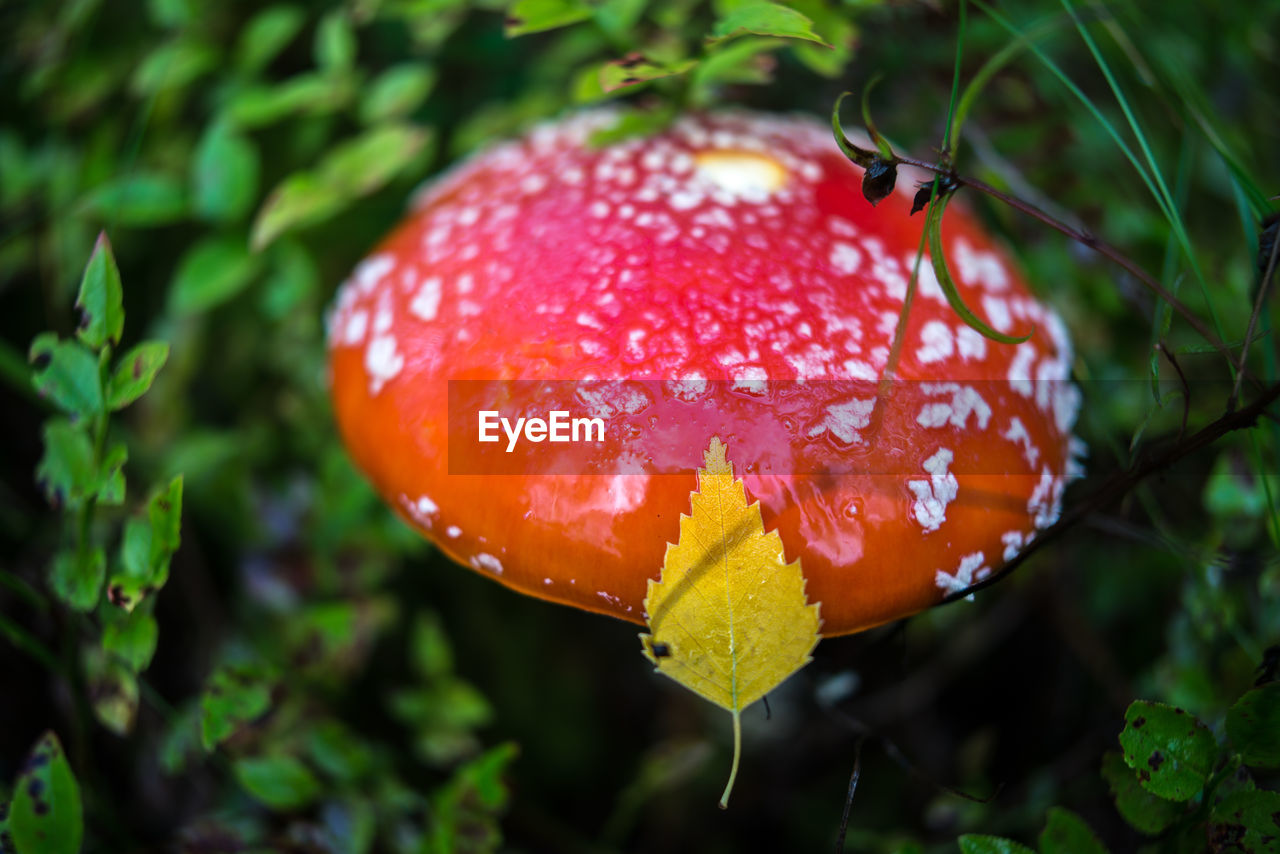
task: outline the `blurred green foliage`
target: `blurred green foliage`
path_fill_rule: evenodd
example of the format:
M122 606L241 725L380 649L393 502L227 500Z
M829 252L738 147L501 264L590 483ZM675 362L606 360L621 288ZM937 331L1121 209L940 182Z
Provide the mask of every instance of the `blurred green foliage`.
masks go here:
M948 4L829 0L355 0L276 5L200 0L17 0L0 8L0 407L5 413L0 520L0 848L36 853L84 850L529 851L815 850L835 841L849 776L863 747L846 843L857 851L923 851L1274 850L1280 655L1280 428L1266 416L1129 489L974 604L942 608L896 626L822 644L816 662L746 719L746 759L730 813L713 810L726 761L721 717L647 675L628 627L522 599L446 563L393 518L349 465L328 416L322 314L338 282L396 220L412 186L470 151L572 107L610 103L619 119L598 141L653 131L682 111L740 104L828 115L839 93L883 76L867 104L891 150L930 159L947 129L954 82L979 80L954 147L956 167L1117 245L1230 346L1230 363L1161 298L1101 258L999 205L965 195L1016 247L1041 292L1062 310L1078 346L1091 474L1067 499L1084 502L1090 486L1226 412L1241 345L1252 329L1243 403L1280 378L1274 335L1277 300L1263 296L1259 233L1279 184L1280 5L986 3Z

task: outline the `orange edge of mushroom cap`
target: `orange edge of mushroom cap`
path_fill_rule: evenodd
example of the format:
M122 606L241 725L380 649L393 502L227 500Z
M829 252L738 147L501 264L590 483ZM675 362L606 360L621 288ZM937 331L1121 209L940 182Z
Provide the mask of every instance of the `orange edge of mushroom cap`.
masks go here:
M720 435L768 529L778 529L789 559L801 558L810 601L821 602L824 635L851 633L922 610L988 576L1058 515L1063 487L1075 469L1072 433L1079 393L1069 381L1070 346L1061 321L1038 301L961 206L951 205L943 228L950 269L967 304L1002 332L1036 331L1024 344L1003 345L983 339L952 313L925 260L892 395L870 425L865 395L884 369L924 218L907 216L913 187L900 177L899 190L874 209L860 196L861 171L838 154L825 127L811 120L739 113L686 117L661 136L590 151L584 139L611 118L597 111L540 127L525 138L484 152L430 185L411 214L343 285L330 319L332 388L338 427L357 464L400 515L455 560L528 594L643 624L646 582L660 573L666 543L675 541L710 431ZM514 380L633 381L644 406L609 406L614 436L594 449L526 448L524 470L501 459L493 474L466 474L497 451L461 442L448 381ZM688 401L666 394L665 382L702 383L722 420L714 425L682 416ZM650 453L688 460L675 473L622 473L611 465L647 442ZM753 381L798 405L761 421ZM582 476L536 473L542 460L567 454ZM503 386L507 405L536 403L533 384ZM565 381L562 405L584 407Z

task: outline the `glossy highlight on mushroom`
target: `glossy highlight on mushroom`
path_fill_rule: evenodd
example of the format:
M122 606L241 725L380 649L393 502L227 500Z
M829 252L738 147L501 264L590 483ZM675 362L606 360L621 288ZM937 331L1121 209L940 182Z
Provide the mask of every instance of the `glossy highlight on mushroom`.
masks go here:
M861 194L862 170L846 161L819 120L738 112L686 116L665 133L593 149L589 136L614 121L608 112L589 112L540 126L524 138L483 151L423 189L405 220L344 282L329 319L333 395L338 426L357 464L400 515L456 560L522 592L643 624L646 584L659 573L666 543L675 541L703 450L716 434L735 447L748 496L760 503L766 530L778 530L788 559L801 558L811 601L821 602L824 635L848 634L916 612L984 580L1057 517L1078 449L1071 436L1080 396L1069 378L1072 349L1063 323L1029 289L1003 252L958 203L947 212L942 243L962 298L994 329L1032 336L1016 346L989 341L955 315L924 258L897 368L886 383L891 348L920 242L921 219L910 217L910 180L873 208ZM473 441L480 410L519 414L560 410L605 420L604 439L584 443L524 443L514 454Z

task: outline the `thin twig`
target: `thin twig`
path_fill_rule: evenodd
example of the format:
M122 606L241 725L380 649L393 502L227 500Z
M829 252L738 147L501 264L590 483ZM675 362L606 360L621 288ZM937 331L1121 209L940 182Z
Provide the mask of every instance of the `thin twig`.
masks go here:
M1189 437L1176 443L1165 452L1113 475L1089 497L1077 503L1054 524L1040 533L998 572L948 597L943 602L956 601L1007 578L1033 554L1060 537L1095 511L1123 497L1139 482L1157 472L1162 471L1194 452L1212 444L1229 433L1250 427L1280 398L1280 381L1268 387L1258 398L1242 409L1226 413Z
M849 783L835 847L836 854L842 854L844 847L851 807L860 777L861 765L861 755L865 737L859 737L855 744L855 760Z
M1274 276L1280 251L1280 239L1276 239L1273 244L1269 257L1267 266L1262 278L1250 317L1239 358L1238 369L1232 392L1227 405L1227 411L1232 411L1238 402L1243 376L1255 329L1267 295L1268 288Z
M1177 440L1181 441L1186 432L1191 402L1190 398L1191 394L1189 383L1180 365L1171 350L1161 341L1157 341L1156 348L1166 359L1174 369L1178 376L1183 390L1183 406L1181 422Z
M968 186L997 200L1057 231L1106 257L1132 275L1177 311L1199 335L1217 351L1230 358L1231 352L1224 342L1196 315L1160 283L1131 259L1096 236L1067 224L1029 203L1001 191L985 182L958 174L947 166L903 155L894 155L898 163L923 169L948 178L957 185Z

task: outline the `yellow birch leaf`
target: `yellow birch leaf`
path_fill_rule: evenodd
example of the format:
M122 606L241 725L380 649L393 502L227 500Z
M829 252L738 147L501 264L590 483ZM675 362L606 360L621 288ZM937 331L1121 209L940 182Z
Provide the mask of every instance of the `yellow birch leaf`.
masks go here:
M819 604L808 604L799 560L787 564L778 532L765 532L758 502L748 505L743 484L736 480L723 443L714 437L698 475L698 490L691 494L691 515L680 515L679 543L667 545L661 579L649 582L645 606L650 633L641 635L644 655L664 674L733 714L734 756L730 777L719 806L725 808L736 777L741 746L740 712L805 665L820 636Z

